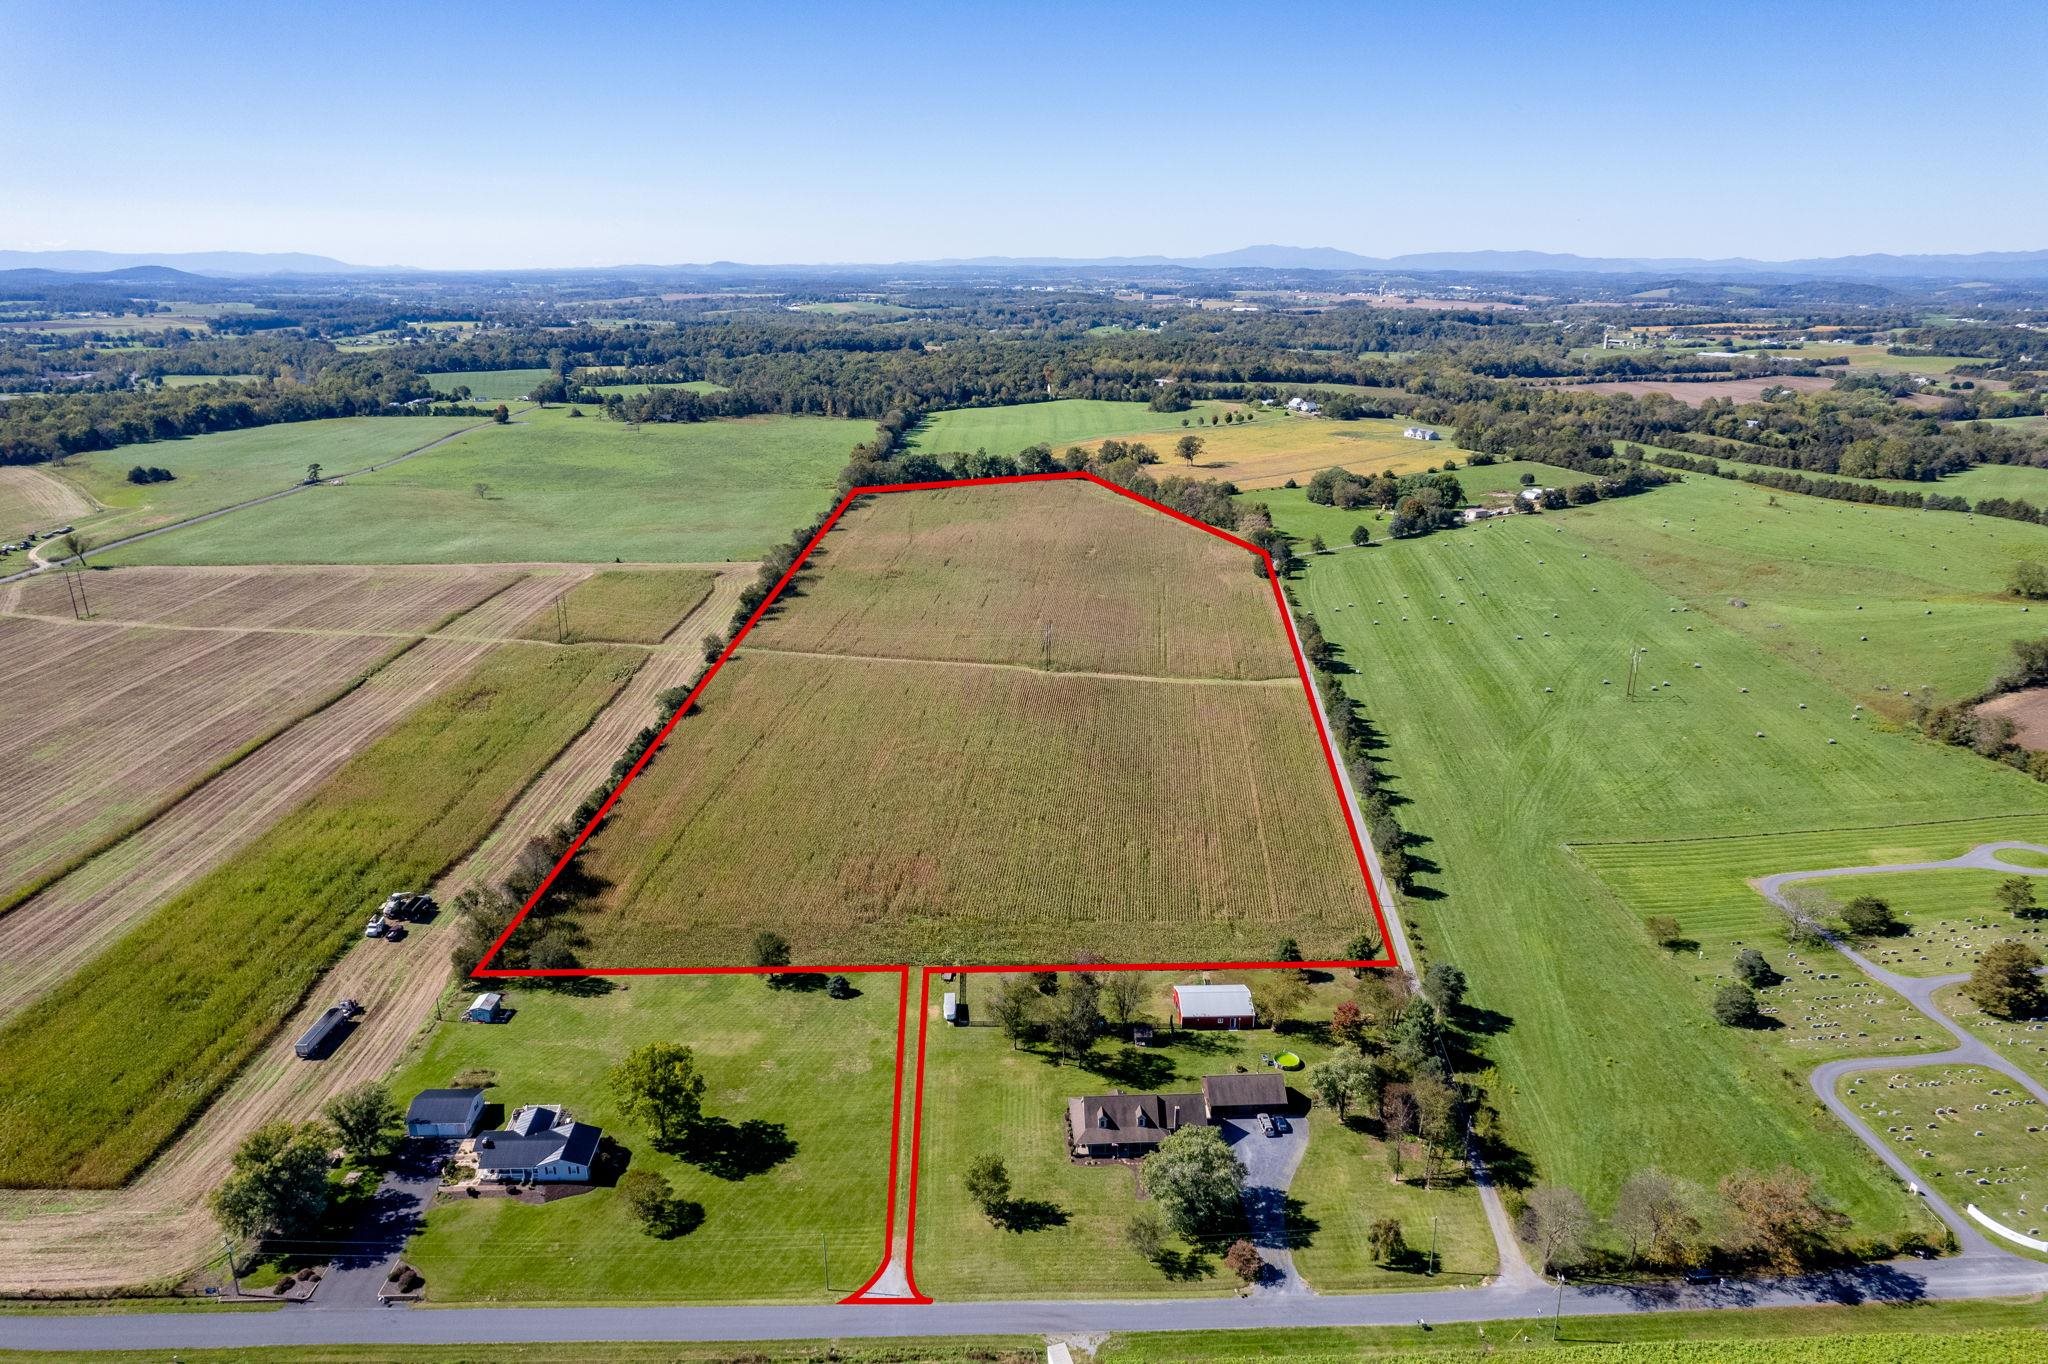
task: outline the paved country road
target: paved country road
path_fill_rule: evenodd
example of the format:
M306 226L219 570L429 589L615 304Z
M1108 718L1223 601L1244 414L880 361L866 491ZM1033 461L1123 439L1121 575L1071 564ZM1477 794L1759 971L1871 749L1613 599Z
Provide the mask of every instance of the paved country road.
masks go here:
M0 1334L11 1348L31 1350L195 1349L342 1344L461 1344L669 1340L716 1341L1244 1329L1263 1327L1398 1325L1539 1318L1556 1310L1571 1316L1657 1311L1888 1303L2024 1296L2048 1290L2048 1266L2000 1256L1867 1266L1836 1274L1701 1286L1509 1287L1343 1296L1278 1295L1198 1301L941 1303L925 1306L375 1309L288 1308L257 1313L191 1313L87 1317L0 1317Z

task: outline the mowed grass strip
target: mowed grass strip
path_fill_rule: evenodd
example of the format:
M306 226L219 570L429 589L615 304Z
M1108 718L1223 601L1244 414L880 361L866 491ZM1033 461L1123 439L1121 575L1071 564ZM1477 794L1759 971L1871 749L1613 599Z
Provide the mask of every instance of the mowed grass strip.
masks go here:
M1143 437L1164 456L1171 452L1153 438L1191 430L1198 419L1207 430L1207 418L1239 405L1219 402L1196 403L1189 411L1175 413L1155 411L1143 402L1093 399L1061 399L1052 401L942 410L930 414L908 437L909 448L933 454L986 452L1008 455L1042 442L1059 451L1070 445L1112 437Z
M1153 676L1270 679L1300 677L1270 584L1256 575L1254 553L1092 483L1068 481L875 495L853 506L820 544L789 594L747 638L752 647L829 653L1016 664L1056 671L1099 671Z
M1116 961L1268 959L1288 934L1312 957L1333 956L1371 921L1368 899L1299 683L1184 683L1077 677L1010 667L788 656L742 649L666 742L583 853L585 871L610 884L586 920L594 966L742 963L758 930L781 932L806 962L1073 961L1085 950Z
M883 1253L899 986L894 974L854 977L858 998L834 1001L821 991L772 991L760 978L631 978L600 994L511 988L512 1022L495 1028L445 1021L390 1082L401 1099L479 1068L497 1073L489 1098L509 1112L528 1102L562 1102L579 1118L599 1125L631 1153L631 1167L658 1171L682 1197L702 1205L705 1221L691 1233L667 1241L646 1235L611 1187L541 1206L501 1198L436 1203L406 1256L426 1274L433 1302L820 1301L844 1295L863 1283ZM621 1118L604 1077L634 1047L658 1041L689 1045L706 1080L704 1114L738 1127L753 1121L773 1126L737 1148L740 1168L722 1173L654 1149L648 1130Z
M832 505L838 473L854 445L874 434L870 422L778 415L696 423L629 425L557 407L524 411L511 425L484 424L483 429L399 465L288 497L114 551L107 562L192 564L327 563L363 564L588 562L697 563L754 558Z
M553 650L509 645L494 652L330 779L306 803L226 864L165 905L70 980L0 1029L0 1187L107 1187L123 1182L203 1109L315 984L386 892L428 884L487 832L534 774L588 723L632 671L629 657L598 646Z
M607 570L580 581L538 614L520 632L521 637L565 643L605 642L658 643L709 595L715 575L703 570L671 569Z

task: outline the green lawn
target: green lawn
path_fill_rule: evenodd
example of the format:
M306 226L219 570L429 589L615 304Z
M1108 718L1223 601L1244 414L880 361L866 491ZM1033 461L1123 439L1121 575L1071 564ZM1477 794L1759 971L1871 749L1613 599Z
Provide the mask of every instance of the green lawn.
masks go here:
M777 416L688 424L646 424L637 430L592 414L576 419L559 407L526 412L511 426L491 427L391 469L324 487L132 546L108 558L120 563L372 563L577 561L704 562L756 557L832 505L837 474L854 444L873 433L867 422Z
M1678 485L1569 512L1544 522L1553 537L1570 529L1572 557L1584 552L1612 558L1671 595L1670 605L1682 606L1747 636L1774 655L1773 664L1812 672L1848 697L1903 718L1907 691L1930 687L1943 699L1977 694L2006 662L2011 641L2048 634L2048 622L2004 593L2012 562L2022 558L2048 559L2048 527L1948 513L1865 506L1784 493L1703 475L1689 475ZM1687 661L1683 652L1651 655L1659 667Z
M635 661L620 650L509 645L494 651L351 760L302 804L222 865L155 910L55 990L39 999L0 1028L0 1187L110 1187L126 1180L202 1111L317 984L322 972L360 935L363 916L394 886L429 885L490 831L525 786L625 683Z
M2022 465L1983 464L1931 481L1882 478L1861 478L1838 474L1807 474L1814 478L1828 478L1888 489L1966 498L1973 503L1989 498L2025 499L2040 505L2048 501L2048 469ZM1716 455L1718 464L1740 472L1778 473L1783 471L1735 457ZM2045 419L2008 419L2015 422L2037 422ZM1990 424L2007 425L2005 419Z
M55 467L110 510L76 522L92 541L104 542L302 483L310 464L320 463L324 477L336 477L404 454L450 434L480 424L477 417L406 416L342 418L279 424L125 447L73 457ZM126 474L138 464L169 469L173 481L142 485L128 483Z
M1137 1049L1106 1039L1087 1068L1055 1064L1047 1053L1015 1050L994 1026L945 1027L935 986L927 1048L917 1224L916 1278L920 1289L940 1299L1231 1295L1238 1285L1211 1254L1189 1278L1171 1278L1125 1246L1122 1231L1138 1204L1131 1167L1076 1165L1066 1155L1064 1118L1067 1098L1119 1088L1133 1093L1197 1090L1202 1076L1261 1067L1261 1057L1291 1049L1312 1065L1331 1051L1316 1031L1171 1034L1165 1028L1170 984L1193 977L1155 976L1148 1016L1161 1026L1152 1048ZM1459 1178L1432 1191L1390 1184L1384 1144L1319 1107L1308 1114L1309 1147L1289 1193L1299 1201L1297 1267L1311 1285L1323 1290L1412 1289L1432 1283L1416 1270L1389 1271L1372 1263L1365 1230L1378 1216L1400 1217L1411 1245L1426 1249L1434 1216L1443 1271L1435 1285L1472 1283L1495 1269L1493 1246L1476 1193ZM993 1227L963 1192L966 1163L987 1151L1005 1158L1017 1198L1056 1208L1055 1224L1021 1232ZM1349 976L1317 986L1296 1018L1323 1021L1352 985ZM945 988L965 990L985 1021L1001 977L977 975Z
M1703 602L1742 588L1789 611L1805 608L1798 573L1760 568L1761 549L1749 555L1750 580L1690 528L1728 501L1762 518L1763 493L1697 479L1686 485L1572 511L1506 520L1363 552L1314 557L1296 590L1353 671L1348 684L1388 743L1382 759L1428 868L1404 909L1426 951L1466 970L1476 1004L1506 1016L1503 1032L1486 1040L1507 1135L1541 1178L1573 1185L1603 1208L1629 1172L1650 1164L1709 1183L1738 1168L1798 1163L1874 1237L1932 1227L1867 1152L1820 1113L1781 1044L1715 1025L1704 1006L1737 941L1776 932L1775 915L1754 895L1720 931L1688 921L1706 956L1674 959L1648 942L1637 908L1607 891L1565 844L1776 832L2048 810L2048 790L2011 770L1852 717L1850 701L1796 661L1806 650L1771 650L1609 555L1603 539L1625 544ZM1875 602L1912 553L1888 538L1889 522L1856 520L1821 553L1842 561L1874 541L1863 590ZM1632 645L1648 648L1637 700L1623 696ZM1933 654L1901 623L1886 656ZM1764 862L1746 874L1835 862ZM1821 581L1849 590L1846 565ZM1823 521L1803 527L1818 549ZM1948 563L1974 563L1960 544ZM1688 579L1721 574L1710 589Z
M978 1335L946 1338L894 1337L799 1341L749 1341L737 1349L732 1343L667 1341L651 1342L494 1343L487 1345L307 1345L229 1349L179 1349L172 1357L180 1364L560 1364L564 1360L603 1360L610 1364L946 1364L960 1360L982 1364L1040 1364L1045 1348L1041 1337ZM0 1348L0 1364L47 1364L53 1358L89 1359L97 1364L164 1364L164 1349L75 1353L65 1356Z
M834 1001L822 991L773 991L758 977L647 977L618 980L608 992L582 995L510 986L511 1022L496 1027L444 1021L392 1079L402 1103L421 1088L448 1085L462 1071L484 1067L498 1074L489 1098L509 1111L528 1102L560 1102L631 1149L631 1166L662 1172L679 1195L704 1206L703 1225L673 1240L643 1234L608 1187L543 1206L496 1198L439 1202L406 1255L425 1274L433 1302L828 1301L852 1292L874 1271L883 1247L898 998L895 976L856 977L857 999ZM602 1077L626 1051L652 1040L690 1045L708 1082L703 1111L733 1124L773 1123L794 1149L757 1172L731 1179L653 1149L650 1133L621 1119Z
M471 400L483 402L510 402L523 398L534 385L550 377L551 371L545 368L516 369L425 373L421 376L441 392L449 392L458 386L465 386L470 390Z
M1937 1006L1953 1020L1991 1045L2006 1059L2041 1083L2048 1084L2048 1020L2008 1020L1987 1014L1966 997L1959 984L1939 990L1934 998Z
M1985 948L2004 938L2019 938L2042 951L2048 931L2039 921L2019 921L2000 907L1994 892L2007 875L1993 870L1962 868L1828 879L1792 885L1790 895L1840 930L1839 909L1852 898L1869 895L1885 900L1910 929L1905 934L1864 940L1860 949L1879 965L1904 975L1938 975L1969 971ZM2048 890L2048 885L2036 883L2037 897Z
M1104 438L1150 434L1161 436L1183 434L1183 420L1206 419L1234 404L1207 401L1180 412L1157 412L1142 402L1088 399L1063 399L1053 401L948 410L932 413L907 441L909 448L931 453L987 451L992 454L1010 454L1040 442L1051 445L1056 452L1070 445ZM1164 458L1169 452L1155 444Z

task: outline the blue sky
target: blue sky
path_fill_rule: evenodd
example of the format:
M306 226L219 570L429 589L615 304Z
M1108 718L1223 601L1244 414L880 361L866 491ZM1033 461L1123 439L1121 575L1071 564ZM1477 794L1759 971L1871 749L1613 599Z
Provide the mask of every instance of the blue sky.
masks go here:
M2048 248L2048 5L1694 3L1008 4L407 4L0 0L0 249L309 250L363 263L458 267L705 261L868 261L974 255L1192 254L1266 242L1336 246L1372 254L1493 247L1636 255L1762 256Z

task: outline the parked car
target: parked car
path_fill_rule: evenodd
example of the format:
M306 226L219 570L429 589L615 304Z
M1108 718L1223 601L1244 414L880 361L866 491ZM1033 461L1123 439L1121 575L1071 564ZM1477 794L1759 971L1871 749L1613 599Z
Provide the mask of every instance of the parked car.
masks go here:
M1269 1113L1262 1112L1257 1115L1257 1120L1264 1135L1268 1137L1276 1137L1281 1133L1274 1117Z
M365 938L376 938L384 936L388 929L382 916L374 917L368 922L364 934Z
M386 942L395 942L404 938L408 933L403 923L388 923L382 936Z

